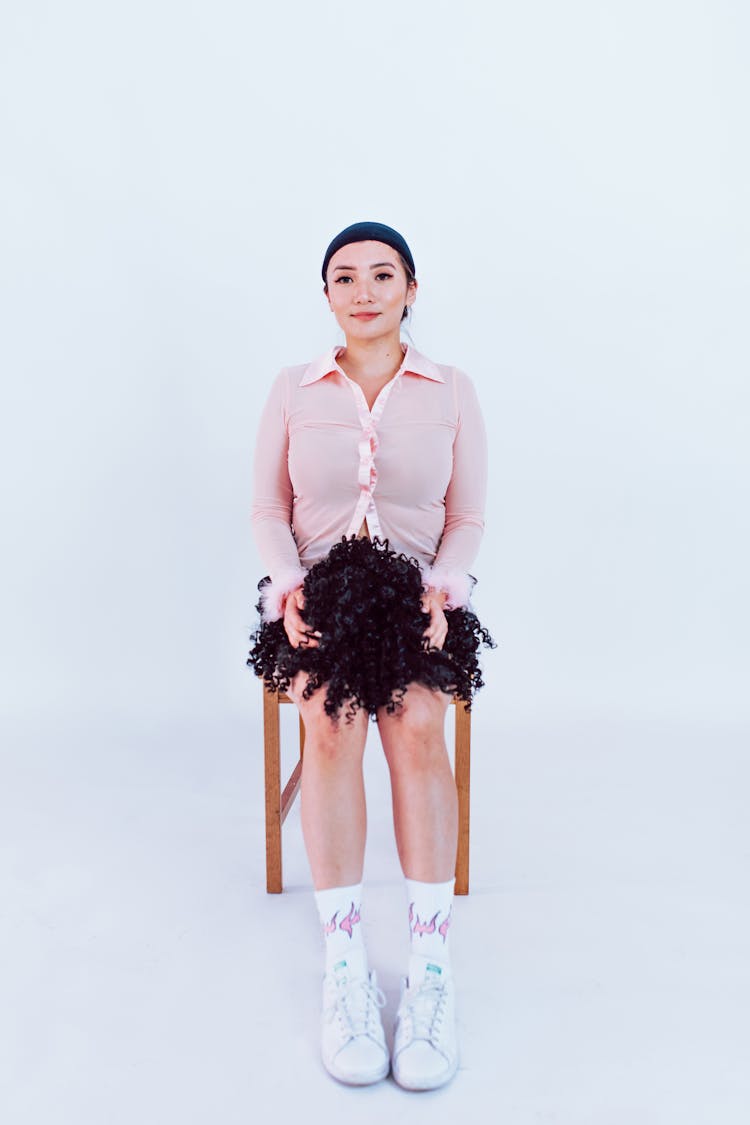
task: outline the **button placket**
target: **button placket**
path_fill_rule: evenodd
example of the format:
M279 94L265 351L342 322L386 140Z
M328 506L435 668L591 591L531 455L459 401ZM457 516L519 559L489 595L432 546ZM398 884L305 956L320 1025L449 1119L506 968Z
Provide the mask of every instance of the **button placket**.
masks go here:
M367 519L369 529L372 535L382 538L381 528L374 499L374 494L378 477L375 455L379 444L375 423L379 420L398 374L379 393L371 411L369 410L362 388L343 373L353 391L362 430L362 435L358 443L359 464L358 469L358 483L360 487L360 495L346 537L358 534L363 519Z

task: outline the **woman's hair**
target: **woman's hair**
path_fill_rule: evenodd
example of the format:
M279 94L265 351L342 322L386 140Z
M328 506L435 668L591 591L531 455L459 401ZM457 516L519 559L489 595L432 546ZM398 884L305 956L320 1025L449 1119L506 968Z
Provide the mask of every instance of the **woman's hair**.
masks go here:
M331 718L338 718L343 708L348 723L360 708L373 717L382 706L391 714L400 708L409 683L417 681L434 690L453 693L470 705L474 693L484 684L478 657L479 646L495 647L496 642L467 607L444 611L449 629L442 650L425 648L424 632L430 617L422 608L422 577L417 560L390 548L389 541L352 536L334 544L327 556L310 569L303 584L304 620L308 628L321 633L318 647L292 647L287 637L283 619L263 622L251 636L252 646L247 662L271 690L286 691L297 672L305 671L310 675L302 694L305 700L326 684L325 711ZM271 578L263 578L259 584L261 591ZM261 601L256 608L261 613Z
M416 282L416 277L408 263L402 254L397 251L400 260L406 273L407 281L407 291L412 282ZM411 306L405 306L401 319L403 321L410 313Z
M400 252L395 250L405 272L407 280L407 289L412 283L416 281L416 276L405 258ZM402 314L401 321L405 320L409 314L410 310L410 306L405 306ZM324 284L324 292L328 294L328 284L326 280Z

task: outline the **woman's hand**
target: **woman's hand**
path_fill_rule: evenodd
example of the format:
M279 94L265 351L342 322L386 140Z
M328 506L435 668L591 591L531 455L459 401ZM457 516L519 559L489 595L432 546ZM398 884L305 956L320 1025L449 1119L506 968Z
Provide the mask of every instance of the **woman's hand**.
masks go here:
M428 589L422 596L422 611L430 614L430 623L423 635L426 649L433 648L442 649L448 630L448 623L443 611L447 596L447 592L432 589Z
M321 632L309 630L301 614L305 604L301 585L296 589L286 596L283 620L286 633L292 647L318 647L318 641L314 638L321 637Z

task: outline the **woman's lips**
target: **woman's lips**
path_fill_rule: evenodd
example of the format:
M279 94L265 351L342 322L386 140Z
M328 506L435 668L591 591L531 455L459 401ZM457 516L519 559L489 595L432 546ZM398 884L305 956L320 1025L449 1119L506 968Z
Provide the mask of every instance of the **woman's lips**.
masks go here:
M380 314L378 313L370 313L366 314L353 314L354 317L358 319L367 320L373 319Z

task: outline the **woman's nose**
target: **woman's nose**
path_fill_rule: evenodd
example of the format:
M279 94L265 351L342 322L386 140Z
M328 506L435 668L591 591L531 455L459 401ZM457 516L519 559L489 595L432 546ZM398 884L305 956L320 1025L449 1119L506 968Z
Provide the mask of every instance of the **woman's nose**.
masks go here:
M354 300L357 302L367 302L371 300L371 293L369 280L364 280L362 281L355 282L355 287Z

